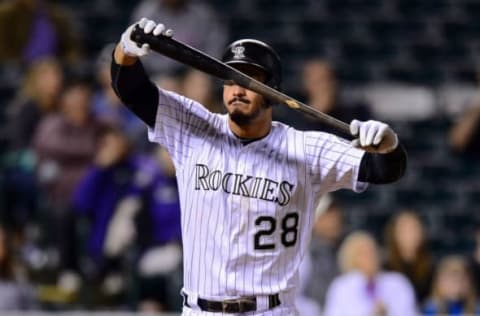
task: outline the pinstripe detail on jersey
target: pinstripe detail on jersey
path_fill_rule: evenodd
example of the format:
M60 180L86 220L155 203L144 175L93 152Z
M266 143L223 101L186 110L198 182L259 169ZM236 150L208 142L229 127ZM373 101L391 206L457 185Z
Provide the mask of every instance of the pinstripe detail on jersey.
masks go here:
M310 239L315 203L323 193L342 188L349 188L360 192L366 185L357 181L359 165L364 152L351 146L346 142L332 135L319 132L301 132L278 122L273 122L269 134L263 138L245 145L228 129L228 115L212 114L199 104L174 93L160 90L160 98L155 127L149 130L150 140L161 144L167 148L176 167L182 214L182 227L184 254L184 287L187 292L198 294L205 298L214 298L269 294L294 289L298 278L297 271Z

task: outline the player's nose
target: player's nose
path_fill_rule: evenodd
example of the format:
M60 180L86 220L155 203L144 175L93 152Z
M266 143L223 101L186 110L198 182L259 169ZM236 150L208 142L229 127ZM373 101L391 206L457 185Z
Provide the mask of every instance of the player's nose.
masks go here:
M234 96L243 96L247 93L246 92L245 88L242 87L238 85L233 85L232 88L232 92Z

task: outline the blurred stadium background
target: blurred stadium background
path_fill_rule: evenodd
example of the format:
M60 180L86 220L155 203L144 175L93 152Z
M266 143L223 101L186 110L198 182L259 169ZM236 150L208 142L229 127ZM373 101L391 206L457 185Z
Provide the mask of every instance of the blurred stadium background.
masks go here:
M300 76L305 62L313 58L320 58L329 62L335 70L343 97L348 100L360 100L369 106L372 117L388 122L400 136L409 154L409 166L406 176L396 184L385 186L373 186L366 192L360 195L342 191L334 195L343 208L346 231L361 229L370 232L382 243L386 223L397 210L404 208L412 209L420 215L425 226L428 244L436 260L448 254L472 255L476 248L475 234L480 224L480 173L478 141L458 149L451 144L451 131L467 111L480 107L478 76L480 52L480 1L474 0L249 0L235 1L213 0L190 0L191 3L205 5L211 10L226 34L227 41L245 37L257 38L269 43L277 50L283 61L284 92L303 98ZM0 128L2 167L0 194L0 212L9 232L9 224L21 225L21 236L15 245L19 264L25 266L26 273L38 299L35 309L44 311L109 310L137 311L134 280L128 275L134 269L128 265L123 267L129 286L121 301L94 303L88 292L74 298L54 287L59 271L59 252L44 245L49 226L40 215L45 211L40 191L28 196L39 200L25 203L25 190L12 187L12 167L17 180L30 171L35 176L35 166L30 156L24 156L20 162L9 143L9 135L5 128ZM116 42L124 30L132 21L132 14L141 1L87 0L42 1L61 7L70 25L77 57L57 56L63 64L67 78L77 76L95 81L99 54L107 44ZM18 94L30 61L5 55L0 64L0 126L9 127L9 106ZM9 34L17 29L8 27L8 15L0 15L0 47L9 47ZM128 264L136 250L130 248L125 260ZM220 83L216 81L212 90L219 95ZM15 2L3 0L0 7ZM472 135L478 135L479 120ZM17 216L19 211L24 218L11 220ZM75 236L82 242L87 237ZM12 198L12 194L19 194L18 199ZM88 225L79 221L78 226Z

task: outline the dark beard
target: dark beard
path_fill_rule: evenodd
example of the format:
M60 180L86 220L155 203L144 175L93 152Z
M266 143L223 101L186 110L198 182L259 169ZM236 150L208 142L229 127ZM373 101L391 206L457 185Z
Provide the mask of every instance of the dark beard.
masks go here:
M270 105L266 102L264 102L261 107L258 107L256 111L249 114L245 114L240 111L235 110L234 108L233 112L230 112L229 115L230 119L239 126L246 126L250 124L259 116L261 111L269 107Z
M242 113L238 111L234 111L233 113L229 113L229 118L239 126L246 126L250 124L258 115L258 111L249 115Z

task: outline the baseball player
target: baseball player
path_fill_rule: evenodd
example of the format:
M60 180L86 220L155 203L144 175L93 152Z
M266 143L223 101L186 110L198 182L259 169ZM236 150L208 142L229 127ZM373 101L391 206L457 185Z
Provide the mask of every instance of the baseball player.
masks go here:
M166 147L175 164L181 205L181 218L184 258L183 315L218 315L229 314L262 315L298 315L294 303L298 275L297 270L306 250L310 238L316 201L325 193L343 188L361 192L370 183L387 183L400 179L406 167L406 155L394 131L386 124L375 121L362 122L355 120L350 123L351 133L357 137L352 143L328 133L299 131L279 122L272 121L272 103L259 94L241 87L232 82L225 82L223 88L223 100L228 114L213 114L200 104L175 93L158 88L149 79L139 59L149 53L148 43L140 47L130 39L134 24L123 33L113 54L112 69L112 86L122 101L149 126L149 139ZM272 48L260 41L246 39L233 42L225 51L223 61L271 87L279 88L281 81L281 67L279 58ZM151 20L141 19L137 24L148 34L171 36L173 32Z

